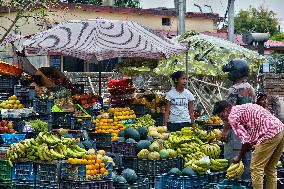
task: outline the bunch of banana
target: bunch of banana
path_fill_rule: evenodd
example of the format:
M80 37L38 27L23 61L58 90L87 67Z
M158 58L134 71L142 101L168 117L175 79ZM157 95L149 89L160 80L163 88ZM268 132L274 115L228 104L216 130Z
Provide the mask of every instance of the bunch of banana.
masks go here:
M207 141L210 142L214 141L216 138L216 136L214 132L212 131L210 131L207 136Z
M195 131L195 135L200 139L204 141L207 141L208 137L207 131L200 129L196 129Z
M207 156L202 152L199 151L191 154L187 154L184 158L185 164L186 167L191 164L191 161L194 161L199 160L204 157Z
M227 170L226 178L227 177L229 179L237 179L241 177L244 171L244 165L242 161L240 161L240 162L236 164L234 163L233 162Z
M168 140L171 144L179 144L183 143L190 142L193 136L191 135L180 135L176 133L172 133L174 134L171 134Z
M213 159L215 159L219 158L221 151L220 147L216 144L206 144L201 146L201 151L205 153L204 154L208 156Z
M193 132L191 127L185 127L181 129L181 133L182 135L191 136L193 135Z
M228 166L228 160L224 159L210 159L211 164L210 166L210 170L213 171L220 171L225 170Z
M206 174L207 172L210 168L210 164L204 161L198 160L196 161L194 161L192 162L190 167L195 171L200 174Z
M180 148L177 148L177 153L180 154L189 154L200 151L200 145L196 143L192 142L188 143L184 143L180 145Z

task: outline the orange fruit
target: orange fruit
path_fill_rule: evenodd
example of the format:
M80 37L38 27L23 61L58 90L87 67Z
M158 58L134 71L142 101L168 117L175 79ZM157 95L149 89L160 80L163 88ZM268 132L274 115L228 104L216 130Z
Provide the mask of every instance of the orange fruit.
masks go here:
M68 158L68 163L72 164L74 161L74 159L72 158Z
M93 170L95 175L99 173L99 171L97 170Z
M97 160L95 159L97 158L95 154L93 154L92 156L91 154L91 159L93 160Z
M87 164L90 165L92 164L92 161L90 160L88 160Z
M101 168L100 170L100 174L103 174L107 171L106 170L105 168Z
M91 169L91 165L86 165L86 169L89 170Z
M105 163L100 163L100 168L104 168L105 167Z
M97 163L99 164L103 162L102 161L101 159L97 159L96 162Z
M92 164L95 164L96 162L96 160L91 160Z
M95 169L98 170L100 169L100 164L98 163L95 164Z
M108 175L108 171L107 170L102 174Z
M94 175L95 174L94 170L89 171L91 172L91 175Z
M87 175L91 175L91 170L87 170L86 173Z

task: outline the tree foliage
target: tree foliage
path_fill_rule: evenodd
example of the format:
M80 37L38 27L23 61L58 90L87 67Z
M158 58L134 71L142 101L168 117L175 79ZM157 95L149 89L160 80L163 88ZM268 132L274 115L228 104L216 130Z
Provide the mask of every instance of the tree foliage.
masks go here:
M140 4L139 0L115 0L115 6L122 7L137 8L141 7L140 6Z
M270 38L270 39L278 41L280 41L284 42L284 33L280 33L276 34Z
M16 30L19 26L16 24L22 19L26 21L27 23L29 19L35 19L35 20L40 22L44 20L45 15L45 11L50 5L56 1L57 0L0 0L0 7L4 7L10 12L15 12L15 17L9 17L4 13L0 14L0 18L3 23L5 22L8 23L8 27L0 26L0 28L5 31L3 32L5 33L0 33L0 45L4 40L10 33L11 32L16 31Z
M269 32L271 36L279 32L278 28L279 22L278 18L276 18L276 13L262 6L258 7L260 8L256 8L250 7L249 9L245 10L241 9L239 13L235 16L235 32L239 34L246 32L257 32L264 33Z

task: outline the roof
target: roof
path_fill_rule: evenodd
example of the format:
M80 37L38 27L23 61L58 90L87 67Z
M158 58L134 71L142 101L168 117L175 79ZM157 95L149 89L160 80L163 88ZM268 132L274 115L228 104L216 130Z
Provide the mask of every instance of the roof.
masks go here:
M265 47L268 48L280 48L278 47L284 48L284 42L271 40L267 40L269 41L265 42ZM172 31L158 30L154 30L160 35L161 35L165 37L172 38L176 36L177 35L177 31ZM228 37L228 34L224 32L217 33L215 32L202 32L202 34L215 37L225 39L225 41ZM246 45L242 40L242 35L236 34L235 37L234 42L239 45L243 46L247 46Z
M152 9L132 8L119 7L111 6L101 6L86 4L66 3L58 3L59 7L65 9L63 8L67 8L70 10L78 9L79 6L81 11L86 11L107 12L113 13L114 12L118 12L124 14L136 14L143 15L164 16L171 16L169 17L177 16L177 12L173 9ZM211 13L203 13L191 12L187 12L185 17L192 18L202 18L209 19L218 20L220 19L219 14Z

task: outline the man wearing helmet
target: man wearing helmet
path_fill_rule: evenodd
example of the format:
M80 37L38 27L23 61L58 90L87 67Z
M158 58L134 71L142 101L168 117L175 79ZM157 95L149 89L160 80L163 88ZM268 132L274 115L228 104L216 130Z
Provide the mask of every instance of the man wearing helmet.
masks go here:
M222 67L223 72L228 72L228 79L234 83L229 89L227 100L228 103L233 106L238 105L249 103L254 103L255 99L255 93L253 88L246 80L249 74L249 66L245 60L238 59L234 59L227 64ZM224 127L222 137L222 141L226 142L224 148L224 154L225 158L231 161L235 156L239 154L242 145L239 137L234 133L232 129L228 123L224 123ZM249 168L250 166L251 152L247 152L243 159L243 162L245 166L245 172L242 179L250 179L250 172Z

